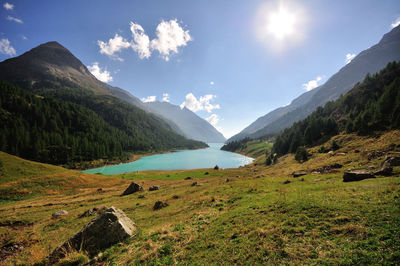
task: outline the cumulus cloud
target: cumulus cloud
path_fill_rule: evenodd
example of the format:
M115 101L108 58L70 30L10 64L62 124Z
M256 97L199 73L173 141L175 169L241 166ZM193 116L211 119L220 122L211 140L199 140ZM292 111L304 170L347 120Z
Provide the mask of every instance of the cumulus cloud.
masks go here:
M347 54L346 55L346 64L348 64L355 58L356 54L353 54L349 53Z
M7 10L13 10L14 9L14 5L7 2L2 6Z
M12 56L16 55L16 51L10 44L9 40L4 38L0 40L0 53Z
M178 23L176 19L175 20L165 21L163 19L156 29L156 34L157 38L153 39L151 42L151 49L157 50L164 59L169 62L170 53L178 53L178 48L182 46L186 46L188 42L192 40L188 30L185 31Z
M142 98L141 101L145 103L148 102L155 102L156 100L156 96L149 96L145 98Z
M102 69L99 65L98 62L95 62L91 65L93 66L87 66L90 72L99 80L106 83L112 81L113 79L111 75L110 76L110 72L105 69L103 71Z
M163 102L170 102L170 97L168 93L163 93L162 103Z
M308 82L304 84L302 84L303 88L307 91L310 91L319 86L319 82L323 79L321 78L323 77L319 76L317 77L315 78L317 79L311 80Z
M216 98L216 95L208 94L205 95L200 97L199 100L191 93L187 93L185 100L180 106L182 110L185 107L194 112L204 110L210 113L213 109L220 109L220 105L218 104L213 105L209 102Z
M140 59L148 58L151 56L150 45L150 41L149 37L145 34L144 30L141 25L131 22L130 25L130 29L132 33L133 37L132 49L138 53Z
M211 114L209 117L205 118L206 120L207 121L212 125L215 127L216 127L218 122L219 122L219 118L218 115L214 114Z
M98 44L100 48L100 53L103 54L107 55L111 58L116 60L123 61L123 59L117 56L116 53L122 50L131 46L132 45L121 36L117 34L115 34L114 38L109 38L108 42L98 41Z
M119 57L114 54L125 48L131 47L136 52L137 52L140 59L146 59L151 57L153 51L158 51L161 56L164 60L169 61L171 54L177 54L179 47L186 46L188 42L192 40L188 30L184 30L176 20L164 21L163 19L156 28L156 38L150 41L149 37L145 32L141 25L130 21L130 28L133 40L129 42L125 39L117 34L107 42L105 42L98 40L98 44L100 48L100 53L110 56L112 58L124 61Z
M23 24L23 21L22 20L11 16L7 16L7 18L6 19L10 21L13 21L20 24Z
M20 37L24 40L28 40L28 38L24 35L23 35Z
M214 85L214 82L212 81L211 80L210 85Z
M400 25L400 17L396 19L391 25L392 28L394 28Z

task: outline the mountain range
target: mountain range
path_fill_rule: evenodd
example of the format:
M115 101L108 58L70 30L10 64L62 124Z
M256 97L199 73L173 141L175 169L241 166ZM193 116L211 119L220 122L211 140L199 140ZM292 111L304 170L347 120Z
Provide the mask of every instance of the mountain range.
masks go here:
M328 79L326 83L310 91L304 93L292 101L289 105L278 108L261 117L237 134L228 139L227 142L235 141L243 139L247 137L252 138L258 138L265 135L275 135L295 122L305 118L310 114L319 106L321 106L330 101L336 100L342 95L349 91L355 84L363 80L368 73L376 73L384 67L390 62L400 60L400 26L397 26L388 33L383 36L379 43L361 52L349 63Z

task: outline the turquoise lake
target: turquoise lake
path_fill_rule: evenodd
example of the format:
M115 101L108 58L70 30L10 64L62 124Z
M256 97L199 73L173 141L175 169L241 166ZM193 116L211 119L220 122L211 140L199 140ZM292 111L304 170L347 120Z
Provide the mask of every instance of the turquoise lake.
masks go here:
M82 172L91 173L114 174L120 174L128 172L152 170L185 170L190 169L213 168L216 164L221 168L236 168L251 163L254 159L239 154L220 150L223 144L221 143L209 143L209 148L196 150L184 150L171 153L154 155L143 157L138 160L133 162L85 170Z

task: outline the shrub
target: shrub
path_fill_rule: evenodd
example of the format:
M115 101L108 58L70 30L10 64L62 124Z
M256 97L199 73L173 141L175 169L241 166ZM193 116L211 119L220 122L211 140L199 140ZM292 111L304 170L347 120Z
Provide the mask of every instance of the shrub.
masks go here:
M334 139L331 144L331 149L334 151L338 150L340 147L336 142Z
M297 148L295 156L295 160L299 162L304 162L308 160L308 154L306 149L304 148L306 147L301 146Z

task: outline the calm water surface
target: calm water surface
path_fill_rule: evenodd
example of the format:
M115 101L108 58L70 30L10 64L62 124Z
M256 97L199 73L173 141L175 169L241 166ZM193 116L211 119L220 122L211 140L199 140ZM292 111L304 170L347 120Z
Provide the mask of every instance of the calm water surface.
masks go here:
M221 168L236 168L251 163L254 159L239 154L220 150L223 144L221 143L211 143L209 148L197 150L186 150L165 154L154 155L141 158L138 160L133 162L110 166L86 170L83 172L90 173L117 174L136 171L155 170L178 170L189 169L212 168L217 165Z

